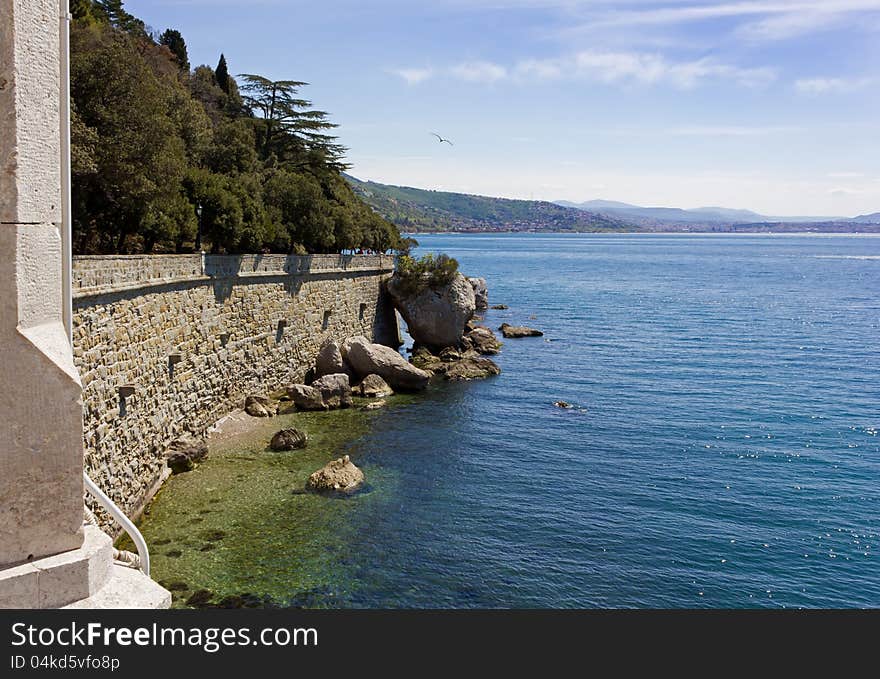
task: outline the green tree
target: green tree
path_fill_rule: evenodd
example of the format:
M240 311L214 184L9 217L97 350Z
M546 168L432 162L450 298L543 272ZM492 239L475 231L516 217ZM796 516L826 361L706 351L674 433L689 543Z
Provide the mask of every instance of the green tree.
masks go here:
M229 94L230 88L230 78L225 55L221 53L217 67L215 70L215 79L217 84L224 93Z
M159 41L161 45L167 46L176 59L181 70L188 73L190 70L190 65L186 43L182 35L178 30L172 29L167 29L162 34Z
M314 167L327 166L337 171L345 168L343 157L345 149L336 142L336 137L325 132L338 126L328 121L328 113L311 108L312 102L298 97L299 89L308 83L291 80L273 81L255 74L243 74L239 76L243 81L243 102L258 122L257 133L261 156L264 160L274 155L281 161L290 162L299 167L308 166Z

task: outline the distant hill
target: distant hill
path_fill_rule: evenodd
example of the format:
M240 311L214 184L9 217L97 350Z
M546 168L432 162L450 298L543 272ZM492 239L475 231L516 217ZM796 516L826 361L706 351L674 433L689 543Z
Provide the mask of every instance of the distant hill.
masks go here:
M850 220L852 222L866 224L880 224L880 212L872 213L873 214L862 215L855 217Z
M384 217L406 232L445 231L468 232L507 231L579 232L639 231L638 225L627 219L563 206L551 202L507 199L388 185L358 179L349 175L344 175L356 194Z
M774 224L807 224L811 223L834 224L849 222L856 223L876 223L869 220L873 215L848 219L843 217L791 216L767 216L748 210L719 207L704 207L687 209L666 207L646 207L614 201L600 200L592 200L581 203L575 203L568 201L556 201L557 204L576 208L633 221L644 228L654 230L664 227L681 228L691 225L714 227L721 225Z

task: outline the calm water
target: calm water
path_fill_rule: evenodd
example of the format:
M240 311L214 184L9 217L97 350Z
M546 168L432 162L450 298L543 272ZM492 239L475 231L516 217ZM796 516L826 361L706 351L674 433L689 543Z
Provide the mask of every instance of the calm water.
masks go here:
M346 447L371 481L370 491L347 501L289 494L286 483L279 483L278 503L298 502L295 512L261 503L260 527L273 549L266 555L252 539L243 550L229 536L208 562L192 559L185 576L220 590L266 593L281 601L316 592L305 604L364 607L878 607L880 597L880 237L742 236L421 236L422 250L442 251L458 258L465 273L487 277L491 304L506 303L510 310L488 312L486 322L494 328L504 321L542 328L545 338L508 340L498 360L504 374L483 382L440 386L373 416ZM153 538L185 489L203 486L223 498L223 475L208 466L177 478L155 506ZM289 538L293 525L308 526L308 548ZM244 510L234 523L241 532L252 530ZM159 553L156 569L177 572ZM562 411L551 404L561 398L577 408ZM265 575L254 580L254 560Z

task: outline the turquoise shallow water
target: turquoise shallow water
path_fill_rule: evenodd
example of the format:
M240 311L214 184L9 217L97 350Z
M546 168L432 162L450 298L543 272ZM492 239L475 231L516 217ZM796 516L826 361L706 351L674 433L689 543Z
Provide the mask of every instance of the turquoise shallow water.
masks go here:
M367 607L878 607L880 599L880 237L649 235L441 235L420 237L421 249L457 256L465 273L487 277L491 304L509 304L509 310L487 312L487 324L526 323L545 330L545 338L508 340L498 360L504 373L483 382L434 386L425 394L373 415L345 447L371 480L370 492L348 501L288 495L281 473L297 481L336 451L315 451L302 469L281 458L261 467L259 526L271 551L253 539L236 545L233 528L205 562L198 539L177 536L184 557L156 560L167 576L188 557L187 584L315 605ZM173 503L203 482L220 498L233 492L223 488L222 457L164 490L145 529L175 511ZM235 525L244 533L254 529L244 500ZM188 502L196 522L201 490ZM559 398L577 406L570 411L552 407Z

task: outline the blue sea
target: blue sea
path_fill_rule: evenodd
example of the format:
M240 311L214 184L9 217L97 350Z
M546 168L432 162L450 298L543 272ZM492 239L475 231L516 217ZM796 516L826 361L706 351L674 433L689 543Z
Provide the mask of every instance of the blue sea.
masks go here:
M482 382L443 384L405 407L384 413L357 445L359 465L395 482L368 511L351 514L344 565L358 572L358 585L345 593L343 605L370 607L770 607L878 607L880 598L880 237L799 235L524 235L420 235L418 252L444 252L458 259L462 272L487 278L491 304L508 304L509 310L487 312L486 325L525 324L544 330L544 338L507 340L497 360L504 374ZM575 406L566 411L552 405L561 398Z
M260 424L244 441L231 440L194 471L171 477L141 525L153 551L154 574L175 593L175 605L185 606L194 592L209 591L215 603L232 595L263 605L347 608L605 608L880 607L880 237L800 235L616 235L422 235L419 252L446 252L459 260L463 272L487 278L491 303L510 307L485 313L486 325L525 324L544 330L544 337L507 340L499 357L502 375L468 383L434 382L424 394L391 396L385 409L286 414ZM344 500L301 492L309 473L345 453L366 473L368 489ZM298 426L310 435L307 450L273 454L266 444L281 426ZM560 399L572 404L571 410L553 406Z

